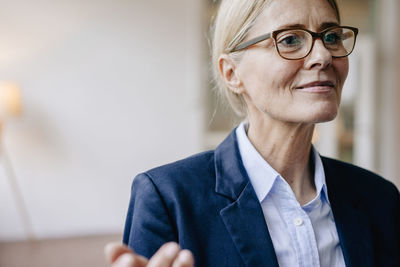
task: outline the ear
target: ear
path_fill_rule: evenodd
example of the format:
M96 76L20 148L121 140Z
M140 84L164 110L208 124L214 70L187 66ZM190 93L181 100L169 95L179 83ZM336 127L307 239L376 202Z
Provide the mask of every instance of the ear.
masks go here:
M219 58L218 65L220 74L227 87L234 93L239 94L243 93L244 91L242 84L242 82L238 74L237 69L237 63L236 63L226 54L222 54Z

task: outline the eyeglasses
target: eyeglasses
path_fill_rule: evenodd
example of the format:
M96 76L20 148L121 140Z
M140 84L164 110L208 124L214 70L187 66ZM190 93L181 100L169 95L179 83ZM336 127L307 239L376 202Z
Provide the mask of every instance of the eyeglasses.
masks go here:
M317 38L321 39L326 49L330 51L332 57L337 58L346 57L353 51L358 33L358 29L353 27L345 26L335 26L326 29L318 33L303 29L282 29L263 35L242 43L232 50L231 52L235 52L243 50L253 45L270 38L273 38L274 43L278 53L283 59L294 60L301 59L307 57L311 51Z

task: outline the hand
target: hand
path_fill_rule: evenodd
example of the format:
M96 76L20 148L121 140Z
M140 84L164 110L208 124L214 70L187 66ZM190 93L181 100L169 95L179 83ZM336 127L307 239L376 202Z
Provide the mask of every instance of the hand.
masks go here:
M133 252L131 249L124 245L119 243L110 243L106 245L105 250L105 255L108 261L112 267L190 267L194 266L194 261L192 253L188 250L182 250L177 243L171 242L165 244L149 259L146 258Z

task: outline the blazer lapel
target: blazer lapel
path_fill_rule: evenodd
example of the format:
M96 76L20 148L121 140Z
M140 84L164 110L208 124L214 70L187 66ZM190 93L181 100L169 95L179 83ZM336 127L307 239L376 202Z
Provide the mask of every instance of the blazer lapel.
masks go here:
M243 260L247 266L268 266L278 267L278 263L272 242L264 217L261 206L245 171L241 159L236 139L235 130L215 151L216 185L216 192L232 200L232 203L227 206L220 211L220 215L235 245Z
M325 172L329 198L331 205L344 257L346 266L351 267L365 266L366 267L373 266L373 254L371 234L369 230L368 219L357 207L357 200L352 193L352 190L357 190L358 186L351 183L351 177L346 177L347 173L341 173L338 168L334 168L326 158L322 158Z

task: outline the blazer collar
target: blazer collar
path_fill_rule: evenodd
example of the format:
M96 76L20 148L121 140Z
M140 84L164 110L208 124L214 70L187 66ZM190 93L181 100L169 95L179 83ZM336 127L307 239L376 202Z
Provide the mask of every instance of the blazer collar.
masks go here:
M357 198L357 191L360 185L354 183L348 168L344 168L338 164L333 160L322 157L322 161L324 166L329 196L337 230L346 265L351 267L364 266L373 266L374 261L373 256L372 240L370 230L369 221L365 214L359 210L358 205L360 199Z
M229 198L233 200L237 199L245 187L249 183L249 179L243 165L238 146L236 134L236 130L233 130L231 134L219 145L215 151L215 159L216 181L216 192Z
M246 173L240 155L237 143L236 134L234 130L215 151L216 188L216 192L230 199L231 203L225 207L220 211L220 215L240 255L247 266L265 266L278 267L278 263L272 242L259 201Z

